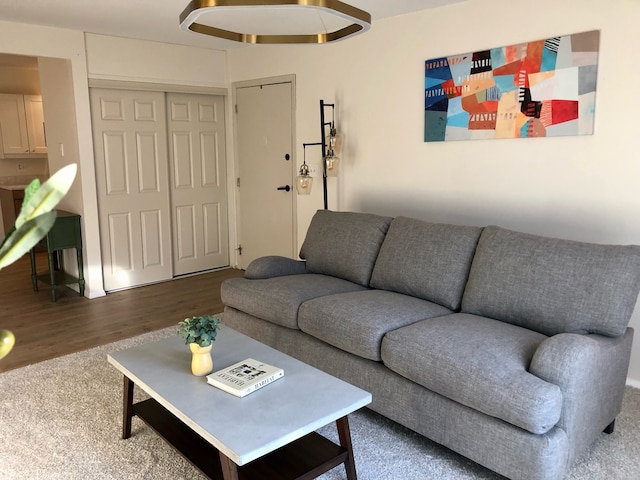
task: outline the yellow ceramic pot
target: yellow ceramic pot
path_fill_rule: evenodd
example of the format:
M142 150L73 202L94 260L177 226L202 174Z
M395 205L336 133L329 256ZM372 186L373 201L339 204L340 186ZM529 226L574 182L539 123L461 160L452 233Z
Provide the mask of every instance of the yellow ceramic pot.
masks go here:
M213 361L211 356L212 344L206 347L202 347L195 343L190 343L189 346L192 353L192 360L191 365L192 373L197 376L203 376L213 372Z

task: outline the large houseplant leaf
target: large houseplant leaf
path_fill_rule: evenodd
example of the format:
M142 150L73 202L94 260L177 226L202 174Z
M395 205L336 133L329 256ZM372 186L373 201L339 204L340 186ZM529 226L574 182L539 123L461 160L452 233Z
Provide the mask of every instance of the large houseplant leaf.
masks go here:
M34 218L24 223L8 237L0 250L0 269L1 269L14 262L30 250L44 237L54 224L56 217L56 211L50 211Z
M20 214L16 220L15 227L18 230L26 222L44 213L51 211L66 194L69 190L74 180L77 170L77 164L71 164L58 171L48 179L45 183L38 187L37 181L33 182L25 191L25 199Z

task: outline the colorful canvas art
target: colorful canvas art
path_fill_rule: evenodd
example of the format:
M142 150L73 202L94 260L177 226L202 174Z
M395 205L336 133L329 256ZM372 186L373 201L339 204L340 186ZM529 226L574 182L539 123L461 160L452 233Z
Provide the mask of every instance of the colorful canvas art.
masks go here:
M518 138L593 134L599 41L599 31L591 31L499 48L427 60L425 64L425 101L424 142L503 138Z

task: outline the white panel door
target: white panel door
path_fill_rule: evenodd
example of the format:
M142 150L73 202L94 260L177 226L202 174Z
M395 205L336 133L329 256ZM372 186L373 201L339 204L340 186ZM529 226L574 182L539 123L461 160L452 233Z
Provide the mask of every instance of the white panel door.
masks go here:
M171 238L165 104L164 93L101 89L91 89L91 100L99 210L99 216L103 265L104 287L108 291L170 279L172 275L171 254Z
M255 258L266 255L277 255L294 258L294 204L296 192L294 181L295 162L292 153L292 84L288 82L275 84L240 88L236 90L237 113L236 120L239 167L239 238L242 249L239 259L240 268L245 268Z
M229 265L226 176L224 98L220 96L168 93L167 98L171 192L171 205L173 228L173 267L175 275L187 274Z

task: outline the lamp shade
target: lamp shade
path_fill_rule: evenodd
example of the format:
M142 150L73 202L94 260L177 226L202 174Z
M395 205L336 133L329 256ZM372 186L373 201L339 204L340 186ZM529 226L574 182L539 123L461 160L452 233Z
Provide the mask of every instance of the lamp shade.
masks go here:
M307 164L303 163L300 168L299 175L297 176L296 185L297 193L300 195L310 195L313 183L313 178L309 174L309 168Z
M338 156L336 156L332 150L330 150L324 160L326 169L326 177L336 177L338 174L338 169L340 160Z

